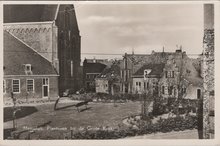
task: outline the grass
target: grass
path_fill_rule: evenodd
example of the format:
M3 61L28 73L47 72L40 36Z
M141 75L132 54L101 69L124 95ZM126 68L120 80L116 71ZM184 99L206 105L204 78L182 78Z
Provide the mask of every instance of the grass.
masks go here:
M117 107L114 107L114 103L89 103L87 111L84 106L80 108L81 112L77 112L76 106L71 106L75 103L58 103L58 110L54 110L54 104L46 104L34 106L38 111L22 118L16 120L17 124L18 130L24 130L24 127L34 128L39 127L44 127L49 126L55 128L65 128L69 129L70 127L74 128L87 127L85 126L98 127L103 126L116 127L120 124L122 124L122 120L126 117L134 115L140 114L141 108L140 102L130 102L122 104L117 103ZM60 138L56 136L58 135L53 136L54 132L44 130L43 134L44 138L49 135L53 137ZM4 129L12 128L12 121L4 122ZM60 131L64 133L64 131Z
M16 114L16 118L18 119L29 115L35 112L37 112L37 109L35 107L31 106L18 106L20 107L14 110L18 110L17 111ZM13 107L5 107L4 110L4 122L10 121L13 120L13 113L14 111Z

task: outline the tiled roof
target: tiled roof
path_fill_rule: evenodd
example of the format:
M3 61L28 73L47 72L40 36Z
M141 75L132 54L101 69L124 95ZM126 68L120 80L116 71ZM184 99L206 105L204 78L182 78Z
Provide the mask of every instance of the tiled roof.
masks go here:
M4 18L3 22L6 23L17 23L28 22L26 23L35 22L41 22L52 21L56 20L56 25L60 27L58 28L66 28L65 23L63 23L64 12L66 11L67 12L70 14L71 14L69 19L70 21L71 29L77 32L79 32L79 30L75 12L74 5L72 4L63 4L59 5L59 8L58 13L57 11L58 5L54 4L47 5L39 4L41 5L36 4L20 5L15 5L7 4L3 6L4 12Z
M101 73L106 67L106 65L99 63L86 63L84 66L84 72L89 73Z
M112 58L111 60L105 59L85 59L84 61L88 63L100 63L110 67L114 61Z
M29 5L15 5L7 4L3 6L4 12L4 23L8 23L25 22L38 22L51 21L55 20L55 16L58 5L36 5L38 4L33 5L27 4Z
M184 78L190 82L195 85L199 85L202 84L202 79L200 76L199 70L195 67L193 59L189 58L186 53L181 51L176 51L178 52L154 52L151 54L144 55L132 54L127 54L127 57L132 61L133 65L134 75L138 76L143 75L144 69L148 69L147 68L149 64L157 66L156 64L166 64L167 61L173 59L176 65L182 72L182 76L184 76ZM154 74L153 70L150 74ZM155 72L160 72L160 70L159 70Z
M162 74L165 64L163 63L159 64L146 64L141 67L134 75L144 75L144 70L147 69L151 69L151 72L147 75L155 77L160 77L161 73Z
M114 61L112 65L110 67L106 67L102 72L97 78L107 78L108 79L112 78L112 74L114 74L114 78L118 78L119 80L120 76L120 62L121 64L122 60L117 60L115 61Z
M37 75L57 75L57 73L53 67L51 63L41 56L36 52L30 48L22 42L13 36L9 33L5 31L4 32L4 75L26 75L26 73L24 67L25 64L31 64L32 68L32 73L30 74Z

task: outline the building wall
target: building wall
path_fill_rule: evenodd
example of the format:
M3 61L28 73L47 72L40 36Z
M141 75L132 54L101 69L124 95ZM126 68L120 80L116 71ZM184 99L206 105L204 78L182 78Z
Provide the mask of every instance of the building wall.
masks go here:
M108 80L104 79L96 79L95 81L95 85L96 93L105 93L109 94L109 85Z
M103 72L106 67L106 65L102 63L101 64L98 60L94 59L93 62L87 62L87 59L85 59L83 63L83 81L84 87L87 91L94 92L95 92L96 89L95 84L95 78Z
M133 65L130 59L129 60L126 53L123 59L123 62L120 67L121 80L121 84L120 89L121 93L131 93L133 89L132 90L133 81L132 77L131 77L134 72L133 69Z
M198 96L198 90L200 90L201 95L199 96L202 96L202 87L196 86L191 84L187 86L186 90L186 94L183 95L183 98L188 99L199 99L197 98Z
M149 93L153 94L154 90L158 90L158 87L157 89L159 80L158 78L147 78L145 81L144 78L133 78L132 90L132 94L138 94L136 93L140 94L147 93L151 92Z
M73 5L60 5L57 17L55 21L55 23L58 28L58 48L59 68L59 75L60 73L59 82L59 88L60 94L64 92L67 89L71 89L76 91L79 90L80 86L78 83L80 82L81 77L78 77L79 73L80 64L81 58L81 37L79 33L76 17Z
M14 23L10 24L4 24L4 29L11 33L18 38L35 50L40 54L46 58L47 60L51 62L58 61L57 48L57 31L56 26L55 26L51 23Z
M172 97L177 97L178 95L178 89L177 89L180 82L179 77L180 75L180 71L176 64L174 59L173 58L169 58L167 61L167 63L165 65L162 76L159 82L159 95L165 98ZM172 92L172 94L169 94L168 91L171 86L173 87ZM167 72L171 72L169 73L174 75L171 77L167 76Z
M47 76L25 76L21 77L17 76L12 76L8 77L4 77L4 81L6 86L5 87L6 91L4 94L4 98L11 97L12 87L12 80L15 79L19 79L20 81L20 93L14 93L14 97L19 98L17 99L30 98L42 98L43 96L43 92L42 94L43 89L42 88L43 82L43 78L48 78L49 80L49 94L48 98L52 99L53 98L57 98L58 96L58 76L49 77ZM27 82L26 84L27 79L33 79L34 81L34 92L28 92L27 89Z
M214 4L204 4L204 28L203 47L204 51L203 58L203 86L204 90L203 99L203 138L206 139L214 138L214 115L209 113L214 113L214 88L215 90L214 83L214 34Z

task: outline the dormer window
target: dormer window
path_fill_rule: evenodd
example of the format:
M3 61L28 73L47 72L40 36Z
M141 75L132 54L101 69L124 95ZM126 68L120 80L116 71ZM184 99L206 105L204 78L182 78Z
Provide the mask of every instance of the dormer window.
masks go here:
M29 72L33 69L31 69L31 64L25 64L25 71Z

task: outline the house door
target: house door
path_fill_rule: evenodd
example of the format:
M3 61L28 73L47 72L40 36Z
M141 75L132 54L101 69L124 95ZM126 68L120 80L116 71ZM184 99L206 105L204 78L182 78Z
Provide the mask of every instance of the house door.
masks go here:
M201 97L201 90L199 89L197 89L197 99L200 99Z
M43 87L43 97L48 97L48 87L49 86L45 85Z
M42 94L43 98L47 98L49 95L49 79L47 78L43 78L42 91L43 96Z

